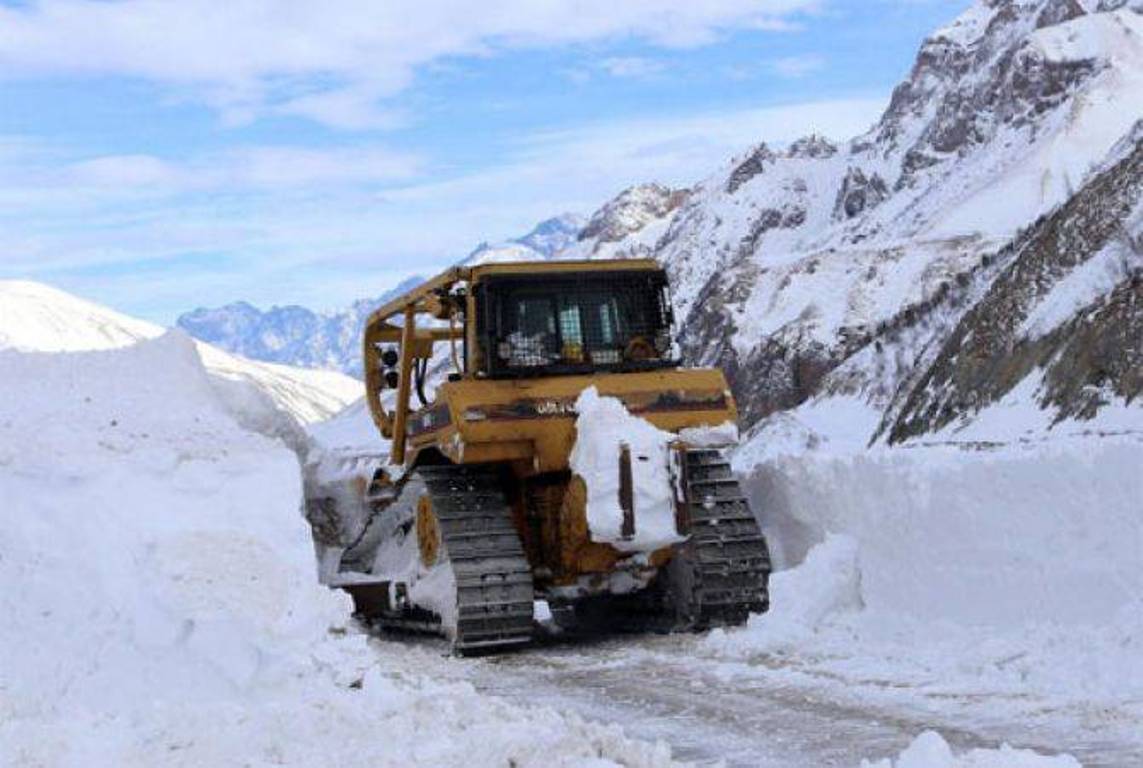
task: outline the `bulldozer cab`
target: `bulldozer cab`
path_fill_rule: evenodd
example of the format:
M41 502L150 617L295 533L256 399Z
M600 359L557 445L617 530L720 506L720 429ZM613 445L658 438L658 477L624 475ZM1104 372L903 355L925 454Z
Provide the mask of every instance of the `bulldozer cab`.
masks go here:
M643 268L617 272L586 271L522 274L492 274L477 283L475 290L477 337L484 354L480 373L493 378L509 377L566 375L647 370L675 365L671 355L671 314L666 278L661 270Z
M679 366L672 347L672 313L666 274L654 260L626 260L493 264L453 268L381 307L369 317L363 338L367 399L374 421L384 436L393 440L391 463L405 463L408 438L418 436L423 417L410 429L411 415L434 414L434 402L426 394L429 377L451 383L486 381L491 386L497 381L650 372ZM438 412L437 419L455 419L458 414Z

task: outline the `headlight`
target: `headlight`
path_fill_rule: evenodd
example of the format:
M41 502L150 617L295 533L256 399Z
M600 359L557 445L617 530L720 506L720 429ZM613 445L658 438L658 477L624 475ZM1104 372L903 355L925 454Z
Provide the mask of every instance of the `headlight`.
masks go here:
M463 417L466 422L482 421L487 419L487 414L482 410L475 408L470 408L464 411Z

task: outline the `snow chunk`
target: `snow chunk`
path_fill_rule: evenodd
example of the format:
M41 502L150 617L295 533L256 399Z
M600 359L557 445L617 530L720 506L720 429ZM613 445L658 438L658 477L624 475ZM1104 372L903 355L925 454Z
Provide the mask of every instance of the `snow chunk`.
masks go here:
M587 492L587 517L592 541L611 544L623 552L649 552L683 540L676 531L669 445L678 438L671 433L660 430L647 421L629 413L621 401L611 397L601 397L595 387L589 387L577 398L577 439L570 458L571 470L585 481ZM624 537L622 533L623 514L619 504L619 455L624 443L631 449L635 529L633 537Z
M1015 749L1006 744L997 749L973 749L959 756L954 755L952 748L940 735L932 731L926 731L918 736L895 760L887 758L876 762L862 761L862 768L1081 768L1081 764L1071 755L1044 756L1031 750Z
M770 581L772 609L765 615L752 615L744 629L731 631L716 629L705 638L704 645L709 650L736 656L752 653L796 648L809 636L828 624L833 616L860 610L863 606L857 541L850 536L834 534L812 549L802 564L795 568L773 574Z
M724 447L737 445L739 438L739 432L737 424L731 421L727 421L720 425L684 428L678 433L681 441L692 447Z

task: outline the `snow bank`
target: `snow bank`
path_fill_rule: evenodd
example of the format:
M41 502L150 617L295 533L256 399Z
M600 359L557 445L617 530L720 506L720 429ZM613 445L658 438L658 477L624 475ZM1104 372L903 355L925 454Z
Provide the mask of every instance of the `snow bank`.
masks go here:
M919 617L1006 626L1037 620L1092 624L1106 622L1143 592L1143 475L1143 444L1133 440L1076 440L989 451L934 447L879 451L857 456L806 456L781 458L757 469L747 483L752 500L767 522L788 518L799 524L810 541L791 544L809 544L830 532L848 533L861 544L863 595L871 610L903 611Z
M796 569L775 574L771 612L741 630L712 634L705 647L712 653L740 658L755 653L790 653L802 658L833 658L831 672L866 679L879 676L929 690L986 690L1069 701L1127 702L1143 696L1143 478L1143 443L1131 438L1075 438L994 450L970 450L944 446L902 448L849 455L822 452L776 458L754 469L745 485L780 562Z
M673 434L660 430L644 419L631 415L619 399L600 396L595 387L589 387L576 399L577 439L569 460L571 470L585 481L587 492L587 519L592 541L612 544L624 552L649 552L682 540L676 530L669 444L677 438ZM632 537L623 537L622 530L623 514L619 504L619 458L622 445L629 446L631 458L635 517L635 531Z
M381 654L344 622L350 610L344 595L317 586L309 531L300 513L301 483L297 457L280 438L282 413L264 409L268 398L249 384L230 382L220 389L185 335L172 334L120 350L58 354L0 351L0 659L0 735L5 765L198 765L261 764L373 766L439 765L668 765L668 748L627 740L617 728L593 725L543 709L524 711L478 693L469 686L427 679L404 667L399 656Z
M997 749L974 749L958 756L940 735L931 730L919 735L895 760L888 758L874 762L862 760L862 768L1080 768L1080 763L1070 755L1044 756L1030 750L1014 749L1006 744Z

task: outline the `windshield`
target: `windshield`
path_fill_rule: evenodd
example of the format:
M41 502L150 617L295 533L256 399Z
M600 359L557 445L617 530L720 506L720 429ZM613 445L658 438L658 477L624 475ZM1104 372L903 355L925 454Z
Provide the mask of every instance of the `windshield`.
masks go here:
M604 368L645 368L670 361L670 319L664 279L660 273L639 273L600 273L501 278L491 282L486 295L491 304L485 336L490 354L490 372L554 372Z

